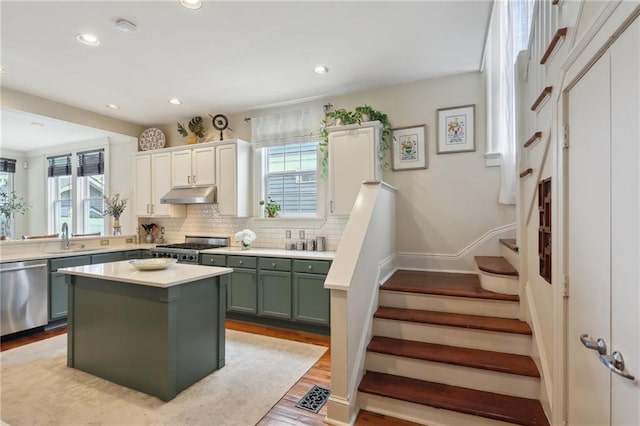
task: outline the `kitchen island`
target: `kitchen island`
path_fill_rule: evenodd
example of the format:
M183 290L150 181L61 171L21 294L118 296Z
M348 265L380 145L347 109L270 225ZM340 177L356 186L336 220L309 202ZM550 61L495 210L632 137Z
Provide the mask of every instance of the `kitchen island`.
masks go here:
M136 269L127 261L59 269L67 275L69 288L68 343L67 365L167 401L173 399L177 394L225 364L225 327L226 293L230 269L177 263L163 270L143 271Z

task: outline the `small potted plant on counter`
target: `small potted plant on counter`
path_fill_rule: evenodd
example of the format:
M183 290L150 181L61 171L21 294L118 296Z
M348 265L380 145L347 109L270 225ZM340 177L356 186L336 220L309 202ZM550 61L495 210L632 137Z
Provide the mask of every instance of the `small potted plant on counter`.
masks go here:
M272 218L276 217L281 209L281 206L269 197L268 198L268 199L265 203L265 200L260 200L259 205L264 206L264 210L267 215L267 217Z
M188 130L184 127L182 123L178 122L177 127L178 133L182 136L186 138L187 144L193 144L197 143L198 139L203 139L206 134L204 122L201 116L194 116L189 122L187 126L189 130L193 133L193 136L189 136Z

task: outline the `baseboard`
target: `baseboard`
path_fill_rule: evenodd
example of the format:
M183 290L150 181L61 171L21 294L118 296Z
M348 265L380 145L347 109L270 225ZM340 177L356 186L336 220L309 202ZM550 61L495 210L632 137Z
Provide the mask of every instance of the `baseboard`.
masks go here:
M443 254L421 253L399 252L396 256L396 265L397 269L410 270L419 270L464 273L474 273L474 256L480 255L489 256L500 256L500 245L499 240L505 238L515 238L516 230L516 223L499 227L491 230L456 254Z

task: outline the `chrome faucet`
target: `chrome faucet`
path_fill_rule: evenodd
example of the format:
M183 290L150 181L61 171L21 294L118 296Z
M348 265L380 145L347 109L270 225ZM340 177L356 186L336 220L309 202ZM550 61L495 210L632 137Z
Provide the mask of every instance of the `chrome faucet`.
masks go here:
M69 241L69 237L68 226L66 222L63 222L62 227L62 236L65 250L69 249L70 245Z

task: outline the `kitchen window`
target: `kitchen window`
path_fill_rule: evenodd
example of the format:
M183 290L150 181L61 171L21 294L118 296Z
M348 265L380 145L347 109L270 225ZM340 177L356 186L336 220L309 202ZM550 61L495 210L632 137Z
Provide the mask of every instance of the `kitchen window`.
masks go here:
M104 232L105 228L105 220L103 216L103 201L105 193L104 158L104 148L76 153L74 156L70 153L47 158L48 164L48 187L49 211L49 232L57 232L62 228L62 223L66 222L73 233L83 233Z
M280 216L313 216L317 215L318 193L318 176L317 172L318 156L318 142L304 142L303 143L289 144L264 148L265 152L265 175L264 187L265 199L270 198L281 206Z

